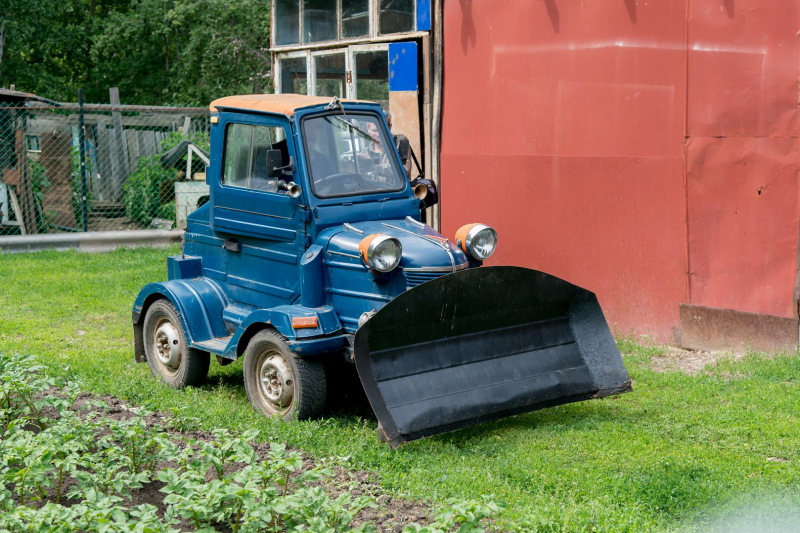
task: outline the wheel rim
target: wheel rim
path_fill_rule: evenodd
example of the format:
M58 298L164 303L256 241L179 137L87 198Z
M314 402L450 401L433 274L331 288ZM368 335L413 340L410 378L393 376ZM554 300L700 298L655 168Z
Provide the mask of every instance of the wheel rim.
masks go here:
M171 321L165 317L161 317L153 326L153 342L152 347L157 361L166 373L173 374L177 372L180 366L184 349L183 343L177 327Z
M265 352L259 359L258 371L259 391L263 399L263 403L270 413L284 413L291 407L294 396L294 376L290 365L281 354L274 352Z

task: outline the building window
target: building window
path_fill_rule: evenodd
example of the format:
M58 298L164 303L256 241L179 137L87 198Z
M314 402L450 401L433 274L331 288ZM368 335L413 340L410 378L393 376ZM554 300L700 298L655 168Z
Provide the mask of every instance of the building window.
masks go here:
M355 75L355 96L359 99L379 102L384 109L389 109L389 77L388 54L384 48L379 50L361 51L354 51Z
M303 43L312 43L335 40L338 38L337 27L337 0L303 0Z
M275 46L300 44L300 33L299 29L300 19L300 13L299 0L275 0L275 16L276 22L274 30Z
M379 33L383 35L414 31L415 23L415 4L414 0L380 0L380 26Z
M295 57L285 58L280 61L281 88L280 93L308 94L307 69L306 58L304 54L302 57Z
M343 39L363 37L368 37L370 24L369 8L370 4L370 0L342 0L341 29L341 35Z
M276 47L302 45L353 39L360 39L385 35L413 32L417 30L417 0L274 0L273 40Z
M330 54L318 55L312 56L314 64L316 96L336 96L342 98L346 97L346 64L344 52Z
M29 152L40 152L41 150L40 144L40 140L39 136L35 135L28 135L26 138L26 150Z

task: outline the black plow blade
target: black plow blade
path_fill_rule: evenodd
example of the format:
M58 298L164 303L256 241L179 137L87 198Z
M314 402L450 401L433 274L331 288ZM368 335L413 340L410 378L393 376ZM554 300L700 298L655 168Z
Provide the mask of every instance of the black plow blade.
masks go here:
M395 298L358 330L355 341L355 362L367 396L378 419L380 438L395 447L400 443L538 409L631 391L630 379L594 293L542 272L516 267L481 267L441 277L423 284Z

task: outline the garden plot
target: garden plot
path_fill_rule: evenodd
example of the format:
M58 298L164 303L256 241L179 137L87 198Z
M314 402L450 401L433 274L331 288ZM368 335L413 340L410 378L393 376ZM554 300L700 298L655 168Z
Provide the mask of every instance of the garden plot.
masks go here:
M429 510L422 505L391 498L380 490L364 472L353 472L330 461L314 461L278 443L250 444L259 432L255 429L236 436L224 429L207 432L196 430L192 419L165 416L139 408L132 408L113 398L98 399L80 390L75 384L45 377L33 357L0 355L0 531L225 531L240 532L273 531L365 532L378 530L392 532L482 531L477 524L498 508L491 503L457 502L436 517L428 518ZM423 527L417 521L431 522Z

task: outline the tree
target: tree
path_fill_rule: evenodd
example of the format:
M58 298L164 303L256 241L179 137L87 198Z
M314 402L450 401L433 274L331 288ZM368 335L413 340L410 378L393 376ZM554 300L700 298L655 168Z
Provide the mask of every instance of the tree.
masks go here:
M3 27L4 39L3 54L0 58L0 86L16 85L18 89L36 93L57 100L74 100L78 87L86 87L88 100L97 98L102 90L107 96L107 90L92 82L95 68L91 61L91 49L93 40L103 18L111 10L127 4L130 0L60 0L56 2L48 0L0 0L0 19Z
M122 103L155 104L205 104L216 96L233 93L263 92L270 88L269 25L269 3L264 0L58 0L0 0L0 86L16 85L18 89L36 93L55 100L74 101L77 88L84 88L88 102L105 102L108 98L108 86L119 86Z
M194 0L190 1L164 0L138 0L126 12L118 11L106 20L103 33L97 37L93 51L95 61L107 84L119 86L122 98L128 103L182 103L205 104L216 96L237 92L259 92L267 88L266 81L270 71L269 46L269 6L264 0Z

